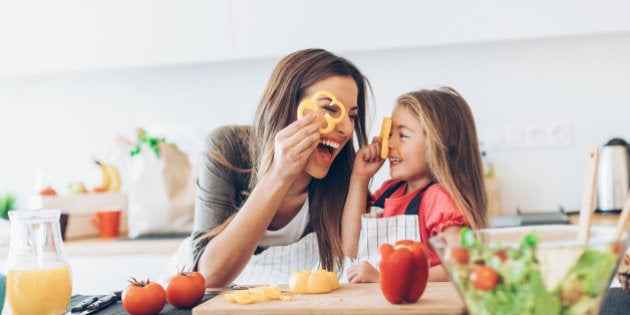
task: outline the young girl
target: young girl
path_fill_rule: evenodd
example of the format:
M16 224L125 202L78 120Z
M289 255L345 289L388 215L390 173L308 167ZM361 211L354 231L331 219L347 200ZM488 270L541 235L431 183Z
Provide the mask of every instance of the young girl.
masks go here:
M344 254L348 257L357 258L359 246L367 252L368 260L347 268L348 282L379 282L379 273L374 267L380 244L395 241L401 238L412 238L427 242L429 238L439 233L460 229L465 226L480 228L486 225L486 195L483 181L482 164L473 115L467 103L454 89L447 87L435 90L424 90L408 93L399 97L392 114L392 125L388 143L391 180L386 181L375 193L367 198L369 182L384 162L381 158L381 139L377 137L371 144L360 149L355 159L342 221L342 239ZM363 215L369 210L369 206L377 206L384 209L374 220L396 219L398 223L387 223L383 225L389 231L374 231L378 225L367 225L370 219ZM446 281L448 277L435 254L431 250L429 281ZM405 234L403 230L410 218L417 228ZM375 233L376 237L364 237L367 233Z

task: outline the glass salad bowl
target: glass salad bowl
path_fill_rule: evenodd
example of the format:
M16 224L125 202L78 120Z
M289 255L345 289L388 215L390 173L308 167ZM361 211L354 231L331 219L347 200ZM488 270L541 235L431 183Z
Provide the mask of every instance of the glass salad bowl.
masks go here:
M540 225L522 227L473 230L466 228L456 233L444 233L433 237L428 241L441 260L471 314L597 314L604 294L616 272L621 257L627 249L630 242L627 232L623 233L620 241L613 241L614 228L593 226L590 231L590 239L587 246L578 241L578 225Z

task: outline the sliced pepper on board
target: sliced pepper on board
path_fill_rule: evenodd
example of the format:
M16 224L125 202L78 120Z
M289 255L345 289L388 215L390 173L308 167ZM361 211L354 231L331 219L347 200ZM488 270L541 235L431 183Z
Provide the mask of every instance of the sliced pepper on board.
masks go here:
M429 262L424 243L407 240L402 240L393 244L384 244L379 248L380 260L379 264L380 276L380 284L381 290L385 298L392 304L411 303L415 303L422 295L426 287L428 279Z

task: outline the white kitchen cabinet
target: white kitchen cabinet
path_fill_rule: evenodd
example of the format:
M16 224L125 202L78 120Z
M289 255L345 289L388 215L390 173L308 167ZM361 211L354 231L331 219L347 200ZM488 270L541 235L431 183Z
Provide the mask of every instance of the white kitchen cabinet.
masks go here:
M165 0L95 0L91 1L75 0L44 1L24 0L5 0L0 5L0 75L21 74L37 72L83 70L237 60L253 58L278 57L294 50L309 47L321 47L340 52L528 39L630 31L630 2L621 0L588 1L584 0L532 1L520 2L496 0L475 1L435 0L405 0L391 1L369 0L326 0L314 1L292 0L191 0L187 1Z
M365 0L340 1L332 0L308 1L280 0L233 0L233 10L234 52L236 57L247 58L282 55L293 50L308 47L325 47L340 51L353 51L415 47L567 36L625 31L630 31L630 2L618 0L592 1L572 0L549 1L537 0L516 2L499 0L471 1L449 0L401 0L393 1Z
M95 0L91 1L75 0L43 1L25 0L8 0L0 2L0 75L38 72L86 70L186 63L225 59L231 57L230 0L203 1L199 0L182 1L164 0Z

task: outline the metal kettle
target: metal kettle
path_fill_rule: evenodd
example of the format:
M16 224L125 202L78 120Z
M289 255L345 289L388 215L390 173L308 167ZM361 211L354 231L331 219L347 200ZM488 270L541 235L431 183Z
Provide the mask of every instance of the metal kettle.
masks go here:
M600 153L597 177L597 189L598 211L621 211L630 188L630 148L628 144L625 140L618 138L613 138L604 145Z

